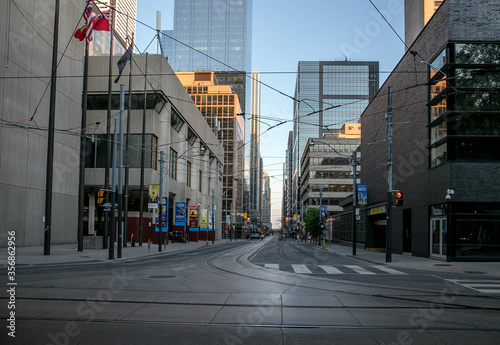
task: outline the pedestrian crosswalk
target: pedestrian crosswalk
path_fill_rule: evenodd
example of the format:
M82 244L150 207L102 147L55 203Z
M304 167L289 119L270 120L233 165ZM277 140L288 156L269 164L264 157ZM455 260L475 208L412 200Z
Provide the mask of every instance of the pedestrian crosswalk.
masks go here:
M323 274L334 275L351 274L372 275L381 274L402 275L407 274L398 270L379 265L366 267L363 267L355 265L341 265L337 266L327 265L316 265L294 264L277 264L267 263L260 266L270 269L285 271L302 274Z
M500 294L500 280L452 280L448 279L448 281L458 284L465 287L482 293L489 294Z

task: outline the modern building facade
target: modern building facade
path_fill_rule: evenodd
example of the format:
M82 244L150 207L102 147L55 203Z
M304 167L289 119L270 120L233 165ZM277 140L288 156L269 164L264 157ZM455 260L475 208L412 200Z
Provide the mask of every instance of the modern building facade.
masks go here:
M262 210L262 222L263 224L267 224L270 229L272 227L271 223L271 196L270 175L266 172L263 173L263 177Z
M427 23L438 8L442 4L443 0L405 0L404 2L405 10L404 8L405 18L405 42L408 47L411 45Z
M291 163L291 170L295 176L289 176L292 186L292 198L291 202L294 213L298 213L300 209L299 183L298 179L300 175L300 161L309 138L321 138L326 134L337 134L345 123L357 122L360 116L378 90L379 80L379 62L359 61L299 61L298 66L294 105L293 152L293 159Z
M341 201L353 193L353 165L352 156L355 151L358 160L360 159L359 148L361 141L361 125L357 123L350 123L344 125L338 134L328 134L320 138L309 138L301 160L301 168L300 199L301 205L300 212L301 216L310 208L326 207L326 214L327 219L335 218L343 209ZM356 165L356 177L357 183L361 182L359 178L361 171L361 166ZM327 237L329 239L339 238L339 234L335 234L330 231ZM332 230L329 222L327 227Z
M162 39L162 45L170 64L175 71L204 71L231 72L227 76L217 75L220 84L231 85L232 90L237 92L244 112L246 108L245 95L247 91L246 71L251 71L251 46L252 0L176 0L174 6L174 30L165 30ZM176 38L173 41L170 37Z
M448 260L500 260L500 205L498 198L500 191L497 181L500 164L500 155L497 148L500 143L499 128L500 112L498 74L495 68L499 62L500 18L498 14L498 2L489 0L445 0L410 47L418 56L417 62L410 51L406 53L361 117L363 132L361 150L363 157L363 169L362 182L367 183L366 232L367 236L366 247L373 247L373 241L385 237L387 178L386 168L387 156L384 144L377 142L386 138L384 131L377 130L386 123L383 115L387 110L388 87L393 86L393 121L405 124L393 126L393 189L405 193L403 206L392 208L392 252L409 252L417 256L442 258Z
M15 231L16 246L38 246L44 243L47 158L48 154L48 140L50 85L50 78L40 76L50 76L52 60L54 24L54 8L45 2L17 3L4 1L0 15L0 100L0 146L1 150L0 159L0 247L7 247L7 231ZM77 239L78 198L79 131L55 131L54 140L51 234L51 243L75 243ZM64 55L59 54L58 75L83 75L83 46L77 39L71 39L85 5L80 1L70 0L61 2L59 29L59 42L70 42L64 51L59 44L59 52L65 51ZM58 78L56 83L55 106L55 129L81 128L81 99L83 82L81 78Z
M144 208L142 241L158 243L157 220L153 209L148 209L148 202L160 202L150 195L160 195L160 184L162 198L168 198L168 206L164 215L165 220L164 229L176 238L194 241L206 239L207 233L210 239L220 239L222 232L222 205L220 196L222 188L223 158L223 149L213 131L204 119L179 80L172 77L173 71L162 55L134 55L133 59L139 70L146 72L148 80L146 92L144 89L144 77L143 72L134 72L131 85L131 110L124 112L123 127L130 120L130 135L128 141L129 172L128 203L128 240L133 233L139 241L139 223L140 201L142 196ZM103 211L96 201L98 191L104 186L106 138L106 126L102 124L102 119L106 119L108 78L107 73L109 57L91 57L90 66L87 124L88 128L85 187L88 212L88 234L101 233L102 225ZM141 197L140 176L143 117L145 117L145 145L143 149L145 164L144 183L147 187ZM185 215L190 215L189 210L196 209L198 218L194 220L189 217L184 217L184 224L176 218L178 203L185 203ZM202 222L200 217L208 213L215 208L215 233ZM119 110L119 85L113 83L112 102L113 113ZM119 80L127 86L125 105L128 105L128 78L123 77ZM163 152L163 178L160 183L161 152ZM128 75L129 63L123 73ZM148 99L144 103L144 94Z
M262 208L261 196L263 191L262 188L262 159L260 153L260 74L254 71L251 75L251 86L250 119L250 123L249 140L250 148L249 152L250 156L249 161L249 185L248 212L251 218L260 219Z
M224 170L222 176L223 185L222 194L222 208L227 216L231 216L232 222L238 226L238 235L242 228L243 220L244 170L244 139L245 125L237 94L233 92L229 85L219 85L215 73L203 71L205 72L177 72L176 74L216 136L217 146L221 143L224 150Z

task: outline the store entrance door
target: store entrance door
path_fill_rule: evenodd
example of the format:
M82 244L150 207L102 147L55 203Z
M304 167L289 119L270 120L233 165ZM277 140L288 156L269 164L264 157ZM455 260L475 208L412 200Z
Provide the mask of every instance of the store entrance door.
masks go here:
M430 229L430 252L432 257L441 258L446 259L446 246L447 228L447 224L446 217L437 217L435 218L431 218Z

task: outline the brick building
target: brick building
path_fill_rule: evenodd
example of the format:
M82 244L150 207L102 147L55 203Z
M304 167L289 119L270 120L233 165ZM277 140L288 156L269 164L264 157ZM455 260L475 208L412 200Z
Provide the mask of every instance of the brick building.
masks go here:
M361 147L363 171L362 182L367 184L368 206L362 210L366 217L366 247L385 247L385 210L387 191L387 148L384 116L388 110L388 87L392 86L393 118L393 189L404 192L404 206L393 208L392 252L410 252L415 256L434 257L450 260L500 260L500 188L497 182L500 166L500 152L497 148L500 143L500 75L497 68L500 61L500 3L493 0L445 0L415 40L361 117L363 132ZM451 188L455 194L448 193Z

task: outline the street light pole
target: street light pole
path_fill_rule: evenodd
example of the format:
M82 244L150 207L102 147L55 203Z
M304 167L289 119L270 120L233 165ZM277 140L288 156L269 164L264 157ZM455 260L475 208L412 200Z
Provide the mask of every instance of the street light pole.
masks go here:
M357 180L356 176L357 172L357 158L356 151L354 151L352 155L353 163L353 210L352 227L353 231L352 236L352 256L356 255L357 230L357 212L358 214L357 207Z

